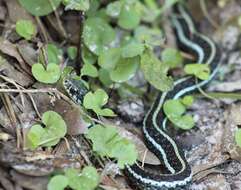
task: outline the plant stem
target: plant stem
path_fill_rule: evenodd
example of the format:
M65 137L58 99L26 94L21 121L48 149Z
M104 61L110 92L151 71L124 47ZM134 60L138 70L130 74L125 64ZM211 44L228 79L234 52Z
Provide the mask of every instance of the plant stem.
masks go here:
M83 23L85 19L85 13L82 11L80 11L79 16L80 27L79 28L79 33L78 48L76 63L75 67L77 75L80 75L80 71L82 63L83 63L82 56L82 39L83 27Z
M232 99L241 100L241 94L239 93L230 93L216 92L212 92L210 93L206 93L207 95L216 99L225 99L223 98ZM202 94L194 94L195 97L206 97Z

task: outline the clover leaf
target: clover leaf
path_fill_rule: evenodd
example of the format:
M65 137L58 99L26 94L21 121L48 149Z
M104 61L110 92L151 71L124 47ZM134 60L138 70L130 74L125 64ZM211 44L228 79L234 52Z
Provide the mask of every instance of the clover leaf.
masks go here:
M40 146L47 147L53 146L57 144L58 143L60 139L64 137L67 131L66 123L65 122L59 114L53 111L48 111L43 114L42 118L42 122L45 127L44 129L40 124L33 125L29 131L27 135L27 145L29 148L34 149Z
M180 100L168 100L164 102L163 108L164 112L169 120L177 127L185 130L190 129L193 127L194 127L194 122L193 118L189 115L183 115L186 111L186 109L184 105L182 104Z
M133 1L125 0L123 4L122 5L121 10L119 14L118 21L118 25L123 28L126 29L132 29L136 28L139 24L141 19L141 16L137 6L136 6L138 2L137 1Z
M104 85L108 87L113 83L110 77L110 75L108 71L108 70L101 68L100 69L98 75L99 75L99 79Z
M137 41L133 40L131 40L127 45L122 48L122 50L121 54L123 58L129 58L134 57L138 55L141 55L143 53L144 49L144 45L141 43Z
M84 64L81 70L81 76L85 76L96 77L98 76L98 71L94 65L87 63L85 64Z
M112 117L116 115L114 113L111 109L107 108L102 109L102 106L106 105L109 97L103 89L99 89L94 92L95 93L89 92L85 95L83 104L86 109L90 109L94 111L97 115L106 116Z
M67 51L68 57L72 60L74 60L77 56L77 48L75 46L71 46L69 47L68 47Z
M109 70L113 70L115 68L119 61L121 57L121 49L119 48L112 48L107 50L106 50L101 53L98 59L98 64L104 69Z
M135 39L136 39L140 42L144 43L151 46L160 46L160 43L164 41L164 39L162 31L158 28L151 28L144 26L141 25L136 28L134 32Z
M193 96L187 95L188 96L184 96L181 100L182 104L186 106L187 107L189 107L193 104L194 100Z
M62 59L62 53L61 49L60 49L56 46L53 44L49 43L48 45L47 43L47 47L46 50L47 48L48 63L51 63L60 64L60 60Z
M141 70L142 70L147 81L156 88L162 91L168 91L172 89L173 85L173 80L171 77L167 76L167 72L169 67L161 62L159 60L154 54L154 53L149 50L146 50L141 56Z
M74 10L83 11L87 11L89 9L90 5L90 1L88 0L64 0L65 10Z
M89 129L87 134L86 137L91 140L92 140L93 144L93 150L101 156L103 157L104 156L109 155L110 149L111 147L109 143L110 140L115 141L116 141L115 138L117 138L117 140L120 140L120 138L118 135L116 128L112 127L104 127L100 125L95 125L95 126Z
M19 35L27 40L31 40L34 35L36 34L37 30L34 24L29 20L18 20L16 24L16 31Z
M112 81L117 82L124 82L128 80L134 76L136 72L139 67L140 58L137 55L136 57L123 59L124 58L121 58L114 69L110 71L110 77Z
M63 175L57 175L53 177L52 177L48 184L47 189L50 190L64 190L68 185L68 178Z
M125 168L123 167L127 164L132 165L136 161L138 154L136 149L134 145L126 139L121 137L118 133L116 128L108 126L105 127L101 125L96 125L89 129L87 134L86 137L92 141L93 145L93 150L101 156L108 156L108 157L117 159L117 163L120 168Z
M40 82L50 84L56 83L59 79L61 74L61 71L59 66L53 63L48 64L46 69L44 68L42 64L38 63L32 66L32 73L36 80L38 80Z
M109 3L107 6L106 12L107 14L108 15L112 17L118 17L120 14L122 6L122 2L120 1L114 1L116 2Z
M210 75L210 69L208 65L206 64L187 64L186 66L185 64L184 71L188 74L193 75L202 80L208 80Z
M235 140L238 146L241 147L241 129L238 129L235 133Z
M88 18L84 24L83 35L85 45L89 48L90 51L97 55L100 55L101 52L109 48L112 42L114 42L115 38L115 32L109 24L104 20L100 18L96 17L94 18Z
M122 139L114 143L113 144L112 148L110 150L109 156L113 158L115 158L119 161L117 163L119 167L123 169L124 168L126 164L131 165L133 165L135 162L137 158L138 154L135 148L135 145L131 143L126 139Z
M182 65L183 61L183 58L181 54L178 50L171 48L166 48L162 53L161 55L162 59L162 60L165 64L169 65L170 68L174 68L178 66Z
M128 56L127 50L125 47L123 48L113 48L103 51L100 55L98 61L98 63L101 67L109 72L110 79L115 82L123 82L128 80L133 77L137 70L139 65L140 60L138 56L135 55L141 54L141 50L135 50L129 49L130 52ZM123 55L127 55L125 56L131 58L124 58Z
M76 169L67 169L65 172L65 176L67 177L69 184L68 182L69 187L70 187L75 190L94 190L97 186L100 180L99 174L98 174L96 169L95 168L90 166L86 166L82 171L80 174Z
M56 9L60 4L62 0L38 0L40 1L32 0L18 0L23 7L29 12L33 15L36 16L43 16L47 15Z

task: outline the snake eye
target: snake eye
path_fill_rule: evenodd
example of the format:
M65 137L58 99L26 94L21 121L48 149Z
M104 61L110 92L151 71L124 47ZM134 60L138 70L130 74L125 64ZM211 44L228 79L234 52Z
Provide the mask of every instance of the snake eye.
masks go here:
M82 105L83 99L86 94L87 94L88 90L88 89L83 80L80 79L68 78L64 80L63 83L64 88L70 98L77 104L78 104Z

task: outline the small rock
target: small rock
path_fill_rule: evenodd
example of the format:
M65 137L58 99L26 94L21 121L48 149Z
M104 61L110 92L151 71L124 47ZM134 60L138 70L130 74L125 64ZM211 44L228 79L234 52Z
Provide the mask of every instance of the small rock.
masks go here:
M124 101L121 101L117 107L117 110L120 115L124 118L131 122L136 123L138 123L142 121L145 113L144 109L144 105L142 100L140 99L139 99L132 101L128 100Z

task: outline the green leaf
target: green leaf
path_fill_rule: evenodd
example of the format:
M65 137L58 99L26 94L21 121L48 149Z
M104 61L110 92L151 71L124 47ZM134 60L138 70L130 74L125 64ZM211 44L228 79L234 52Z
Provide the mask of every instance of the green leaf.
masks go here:
M60 64L60 60L62 59L62 53L61 49L60 49L56 46L53 44L49 43L48 45L47 43L47 47L46 50L47 48L48 63L51 63Z
M97 77L98 75L98 71L94 65L86 63L87 64L84 64L81 70L81 76L86 76L84 75L92 77Z
M135 37L138 41L143 43L143 42L149 45L154 46L160 46L160 44L164 42L164 39L162 31L158 28L149 28L145 26L139 26L135 29L134 33Z
M173 80L171 77L167 76L168 68L168 66L160 62L158 58L149 50L146 50L141 56L141 70L142 70L147 81L156 88L162 91L168 91L172 89L173 87Z
M112 17L117 17L119 16L121 11L122 5L121 1L114 1L116 2L109 3L107 6L106 12L107 14L108 15Z
M61 74L61 70L60 70L59 66L54 63L51 63L47 65L47 69L44 68L42 64L38 63L32 66L32 71L34 78L40 82L50 84L56 83L59 79Z
M48 147L56 145L59 141L60 139L64 137L67 132L67 128L65 122L59 114L53 111L48 111L43 114L42 118L42 122L45 126L45 128L44 128L40 125L36 125L32 126L27 135L27 147L34 149L38 147L39 146Z
M134 145L135 144L130 143L127 139L122 138L118 133L116 128L108 126L104 127L100 125L95 125L95 126L89 129L87 134L86 137L92 141L93 145L93 150L96 152L101 156L108 156L108 157L117 159L118 165L121 168L125 168L123 167L127 164L132 165L136 161L138 154L137 156L137 151Z
M127 45L122 48L122 50L121 54L123 58L129 58L134 57L138 55L141 55L143 53L144 49L144 45L142 43L132 40L131 41L131 42L127 44Z
M120 59L117 65L114 70L110 71L110 77L112 81L117 82L124 82L132 78L135 74L139 66L140 58L138 57L134 57L132 58Z
M90 51L86 46L83 46L82 51L82 58L84 62L84 63L93 64L96 62L97 58L97 56Z
M183 96L185 97L181 99L182 104L183 104L187 107L189 107L193 104L194 100L193 96L188 96L190 95L186 96Z
M108 71L102 68L100 68L99 72L98 76L99 74L99 79L104 85L108 87L113 83L111 79Z
M235 133L235 140L238 146L241 147L241 129L238 129Z
M163 108L165 113L168 118L171 117L179 116L183 114L184 112L185 114L186 109L184 105L178 100L168 100L166 101L165 102Z
M23 7L29 12L33 15L36 16L43 16L47 15L56 9L60 4L62 0L37 0L39 1L33 0L18 0Z
M89 0L65 0L65 10L75 10L82 11L86 11L90 8L90 4Z
M183 58L181 54L178 50L171 48L167 48L162 52L161 56L162 58L162 61L170 67L170 68L174 68L178 66L182 65L183 61Z
M183 115L185 116L177 117L171 117L170 119L171 121L175 126L184 130L188 130L194 127L195 124L192 116L188 115Z
M208 80L210 75L210 70L209 65L205 64L187 64L186 66L185 64L184 71L188 74L193 75L202 80Z
M183 115L186 111L186 109L184 105L182 104L180 100L168 100L164 102L163 108L164 112L168 119L177 127L185 130L190 129L193 127L194 127L194 122L193 118L189 115Z
M93 150L101 156L104 156L109 155L110 149L111 148L108 143L112 144L111 143L110 141L117 137L119 141L120 139L120 137L118 135L116 128L112 127L104 127L100 125L95 125L95 126L89 129L87 134L86 137L92 141L93 145Z
M83 104L86 109L90 109L94 111L97 115L108 116L115 116L114 112L109 109L102 109L102 105L103 107L107 102L109 97L103 89L99 89L94 92L95 93L89 92L85 95Z
M97 18L91 18L87 19L84 25L83 34L84 41L85 45L89 48L90 51L97 55L100 55L101 52L109 48L112 42L114 42L115 38L115 32L109 24L104 20L96 17Z
M19 35L27 40L31 40L33 36L34 37L35 36L37 31L35 25L29 20L18 20L16 24L16 31Z
M48 184L47 189L50 190L64 190L68 185L68 178L62 175L57 175L53 177L52 177Z
M122 7L119 17L118 21L118 25L125 29L132 29L136 28L139 24L141 19L140 15L135 5L136 5L135 1L125 1L125 2Z
M124 139L120 140L115 143L114 142L110 152L110 157L113 157L117 159L118 161L118 166L122 169L124 168L126 164L131 165L133 165L135 162L138 156L138 154L134 145L135 144L130 143L127 139Z
M77 55L77 48L75 46L71 46L69 47L68 47L67 51L68 57L72 60L76 59Z
M95 168L90 166L86 166L83 170L82 173L80 173L75 169L68 169L65 171L65 175L68 179L69 183L69 185L72 189L81 190L94 190L97 186L99 182L100 178Z
M107 70L113 70L116 66L119 61L121 56L121 52L120 48L112 48L107 50L106 50L101 53L98 59L98 64L103 68Z

